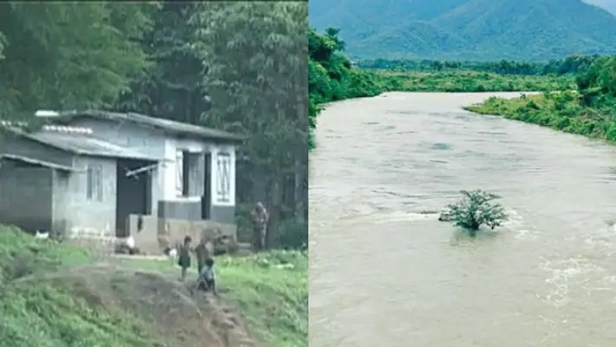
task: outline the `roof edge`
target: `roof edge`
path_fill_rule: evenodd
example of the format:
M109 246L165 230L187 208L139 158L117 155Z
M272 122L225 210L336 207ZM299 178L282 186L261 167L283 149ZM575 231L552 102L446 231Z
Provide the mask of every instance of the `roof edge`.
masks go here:
M82 171L72 167L66 166L53 163L25 156L14 155L10 154L0 154L0 159L4 159L8 160L17 161L29 164L40 166L63 171L71 172Z
M239 135L226 131L202 126L173 120L165 118L155 117L134 112L119 112L90 109L85 110L74 110L58 112L58 116L48 117L45 118L55 121L61 121L64 119L71 119L79 117L89 117L97 119L104 119L115 122L120 121L112 118L121 116L128 117L132 116L143 117L154 120L160 120L174 122L183 125L196 127L204 130L208 130L220 132L220 136L213 135L201 134L188 130L171 129L157 124L149 124L133 119L128 118L124 120L133 124L144 127L159 129L165 132L195 137L223 142L240 143L246 140L248 137L244 135Z

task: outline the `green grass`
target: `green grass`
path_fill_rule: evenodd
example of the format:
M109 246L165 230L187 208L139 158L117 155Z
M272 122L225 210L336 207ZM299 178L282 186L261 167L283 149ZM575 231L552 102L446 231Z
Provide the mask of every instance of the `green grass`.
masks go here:
M246 257L218 257L216 263L217 273L223 295L233 305L238 307L250 329L256 335L259 340L266 342L269 347L302 347L308 345L308 261L306 253L295 251L272 251L272 252ZM168 261L134 260L125 259L123 263L136 268L168 273L175 277L179 277L179 268L172 262ZM193 267L188 276L196 276L196 271Z
M69 280L48 280L56 276L75 276L76 265L96 264L97 256L77 247L72 247L46 240L37 240L14 228L0 226L0 317L0 347L25 346L39 347L74 346L92 347L125 346L165 346L150 322L140 320L138 313L118 309L102 308L96 305L96 300L89 300ZM222 297L244 317L252 334L266 346L281 347L307 346L308 308L307 257L300 252L273 252L266 254L244 258L219 257L217 261L219 276L223 290ZM172 280L178 277L179 272L172 261L142 260L125 260L113 260L122 268L142 269L165 274ZM284 263L294 264L292 268L284 268L276 265Z
M599 109L584 106L581 102L580 95L576 90L568 91L553 92L510 99L492 97L482 103L465 107L466 110L481 114L499 115L509 119L516 120L548 127L564 132L581 135L591 138L605 140L609 142L616 142L616 117L615 108L610 106Z
M47 274L51 271L61 271L63 268L90 262L92 256L84 250L72 247L62 246L52 242L42 242L31 237L14 228L0 227L0 265L1 269L0 302L0 346L48 347L65 346L128 346L156 346L156 341L148 336L144 328L128 314L110 313L92 309L85 301L74 296L69 287L53 286L43 281L23 281L30 276Z

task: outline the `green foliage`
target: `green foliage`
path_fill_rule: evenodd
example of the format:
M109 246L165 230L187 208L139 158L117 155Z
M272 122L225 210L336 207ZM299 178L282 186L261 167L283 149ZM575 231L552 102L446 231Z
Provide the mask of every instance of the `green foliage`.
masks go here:
M466 71L436 72L429 73L423 72L392 72L382 71L378 77L378 84L385 91L404 91L413 92L417 91L428 92L487 92L510 91L545 91L556 90L569 87L574 83L570 76L564 76L556 78L538 75L503 75L494 73Z
M94 2L85 4L65 3L52 6L40 3L3 3L0 7L0 46L4 47L2 52L4 59L0 65L0 78L3 82L0 88L0 98L3 106L0 111L0 117L30 114L38 108L61 109L100 107L111 104L121 92L127 92L132 78L142 75L149 66L147 56L136 41L149 30L152 24L148 12L155 7L156 3L132 5L117 3Z
M250 326L256 333L260 340L266 342L266 346L279 347L303 347L308 345L308 257L305 252L293 251L274 251L247 258L223 258L218 262L221 266L220 275L222 285L227 286L231 291L230 296L241 309Z
M588 69L591 64L601 56L596 55L588 56L573 55L563 59L552 60L546 63L507 60L493 61L463 61L415 60L397 59L391 60L385 59L361 60L356 63L359 68L385 70L399 72L405 72L409 71L420 72L462 72L469 71L495 73L501 75L559 75L574 74Z
M309 105L310 149L315 145L312 139L312 131L316 128L318 114L322 109L322 105L329 102L351 98L373 96L377 95L386 90L379 84L380 80L378 75L370 72L353 68L349 59L342 54L345 44L338 36L338 29L329 28L321 35L311 28L308 33L309 63L308 67Z
M475 236L478 229L484 224L491 229L501 226L508 218L503 208L500 204L492 203L492 201L500 198L498 195L480 190L474 190L472 191L461 191L463 198L459 201L453 204L448 205L449 215L456 225L468 230L471 236Z
M319 30L333 26L341 29L341 36L347 43L347 50L351 57L367 59L385 58L434 59L490 61L503 59L544 61L561 58L571 54L612 54L616 45L616 17L582 1L542 0L441 0L437 1L421 0L408 1L402 0L382 1L370 0L342 1L333 6L327 0L312 0L310 4L310 24Z
M151 30L147 32L139 42L142 50L146 52L154 67L145 74L132 80L130 93L124 93L112 107L117 110L138 112L149 115L161 116L175 120L194 124L199 123L202 113L209 110L210 104L206 97L206 88L202 84L204 69L200 58L192 45L195 29L189 21L196 11L196 4L189 2L176 2L164 1L159 10L151 14L153 24ZM135 5L131 2L129 6Z
M0 337L0 346L46 346L50 347L61 346L161 346L134 317L118 312L112 313L101 310L94 310L87 301L73 293L69 286L53 285L41 279L67 266L87 263L91 260L90 255L82 249L64 246L49 240L37 240L15 228L0 226L0 265L1 269L0 296Z
M570 133L583 135L593 138L598 138L612 142L616 141L616 67L616 57L603 57L596 60L587 69L577 73L575 89L565 89L538 95L527 96L511 99L491 98L480 104L468 106L467 110L483 114L501 115L511 119L537 124Z
M307 4L298 2L197 2L188 23L193 29L193 36L187 42L205 71L194 72L201 79L197 82L212 100L210 110L202 110L197 123L245 135L247 140L237 150L238 194L239 203L253 206L256 201L262 201L269 210L270 220L268 231L269 244L278 245L276 241L284 237L284 225L291 220L297 224L304 225L307 213L308 131L308 87ZM307 226L303 232L307 235Z

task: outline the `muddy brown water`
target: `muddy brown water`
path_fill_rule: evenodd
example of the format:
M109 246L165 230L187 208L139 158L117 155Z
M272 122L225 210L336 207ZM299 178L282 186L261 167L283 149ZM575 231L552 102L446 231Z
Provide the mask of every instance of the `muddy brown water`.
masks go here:
M316 139L319 147L311 154L310 207L310 345L318 347L409 346L462 347L471 346L502 347L542 346L547 347L616 346L616 232L611 225L616 221L616 147L524 123L464 112L461 106L478 102L494 94L390 93L377 97L333 103L320 115ZM510 210L511 220L495 234L483 233L475 240L467 239L451 225L436 221L436 217L421 215L418 211L438 209L456 198L460 189L486 189L503 195L502 203Z

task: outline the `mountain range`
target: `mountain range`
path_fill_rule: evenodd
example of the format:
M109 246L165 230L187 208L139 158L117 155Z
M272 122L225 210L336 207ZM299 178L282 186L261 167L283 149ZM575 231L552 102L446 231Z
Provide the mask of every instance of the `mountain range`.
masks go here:
M396 58L419 59L467 60L496 60L505 59L539 61L562 58L574 54L616 54L616 16L608 11L616 11L616 0L496 0L309 0L309 23L319 31L332 26L341 30L339 35L346 43L347 54L354 59Z

